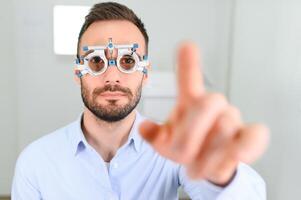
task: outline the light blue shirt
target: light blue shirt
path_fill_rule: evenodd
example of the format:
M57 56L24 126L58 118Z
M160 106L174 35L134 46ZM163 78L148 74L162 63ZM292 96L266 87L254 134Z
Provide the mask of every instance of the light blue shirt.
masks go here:
M16 166L12 189L12 200L36 200L40 199L47 200L114 200L132 200L137 199L141 200L154 199L167 200L178 199L178 194L177 190L181 185L192 199L211 200L215 199L244 200L265 200L265 183L256 172L244 164L240 164L237 170L235 177L227 187L223 188L218 187L206 181L192 181L187 178L185 170L182 166L167 159L159 155L147 142L143 140L138 131L138 126L145 119L136 111L136 118L127 141L123 146L119 148L116 154L107 167L100 155L88 144L83 134L81 127L81 116L74 122L60 129L37 140L24 149L18 159Z

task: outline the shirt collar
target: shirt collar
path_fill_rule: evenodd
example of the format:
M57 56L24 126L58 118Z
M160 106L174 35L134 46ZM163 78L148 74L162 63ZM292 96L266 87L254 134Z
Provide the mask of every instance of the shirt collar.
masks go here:
M82 150L85 149L85 148L88 144L84 135L82 131L81 125L83 116L83 113L81 113L79 117L78 117L76 121L71 124L71 130L69 134L69 138L71 142L72 147L72 151L74 154L75 155Z
M140 124L145 120L145 117L141 115L138 111L136 111L136 115L135 120L132 127L130 132L129 135L128 142L133 142L136 152L139 152L141 150L141 146L143 142L143 140L140 134L139 129Z
M83 116L83 113L81 113L77 120L71 124L71 130L69 136L69 138L71 142L72 147L72 151L75 155L84 149L88 146L90 146L86 140L83 133L81 125ZM133 143L135 151L138 152L140 151L143 140L139 132L139 126L141 122L145 120L145 117L141 115L138 111L135 111L136 113L135 119L129 134L128 141L125 143L131 145L131 143Z

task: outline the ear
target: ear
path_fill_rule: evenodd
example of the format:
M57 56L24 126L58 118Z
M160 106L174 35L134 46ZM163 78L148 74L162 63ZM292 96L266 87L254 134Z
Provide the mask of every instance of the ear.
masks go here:
M76 72L77 72L76 68L74 71L74 80L79 86L80 84L80 78L78 77Z
M144 75L143 82L143 86L145 86L148 82L149 75L152 67L151 68L151 64L150 62L148 66L146 66L147 70L147 74Z

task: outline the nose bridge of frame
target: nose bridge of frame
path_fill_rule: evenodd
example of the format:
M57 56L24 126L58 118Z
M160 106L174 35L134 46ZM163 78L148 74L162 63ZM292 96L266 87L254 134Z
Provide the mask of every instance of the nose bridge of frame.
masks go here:
M108 63L108 67L113 66L117 66L117 64L118 60L117 62L118 54L118 49L114 48L112 49L106 48L105 50L104 48L104 53L106 60L107 58Z

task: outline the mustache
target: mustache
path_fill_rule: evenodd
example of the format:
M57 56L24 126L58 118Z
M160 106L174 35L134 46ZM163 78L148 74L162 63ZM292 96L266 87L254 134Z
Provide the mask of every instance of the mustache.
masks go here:
M108 91L113 92L118 92L116 91L121 92L127 94L129 96L133 96L133 95L130 89L128 88L123 87L119 85L106 85L103 87L94 89L93 94L94 95L100 95L100 94Z

